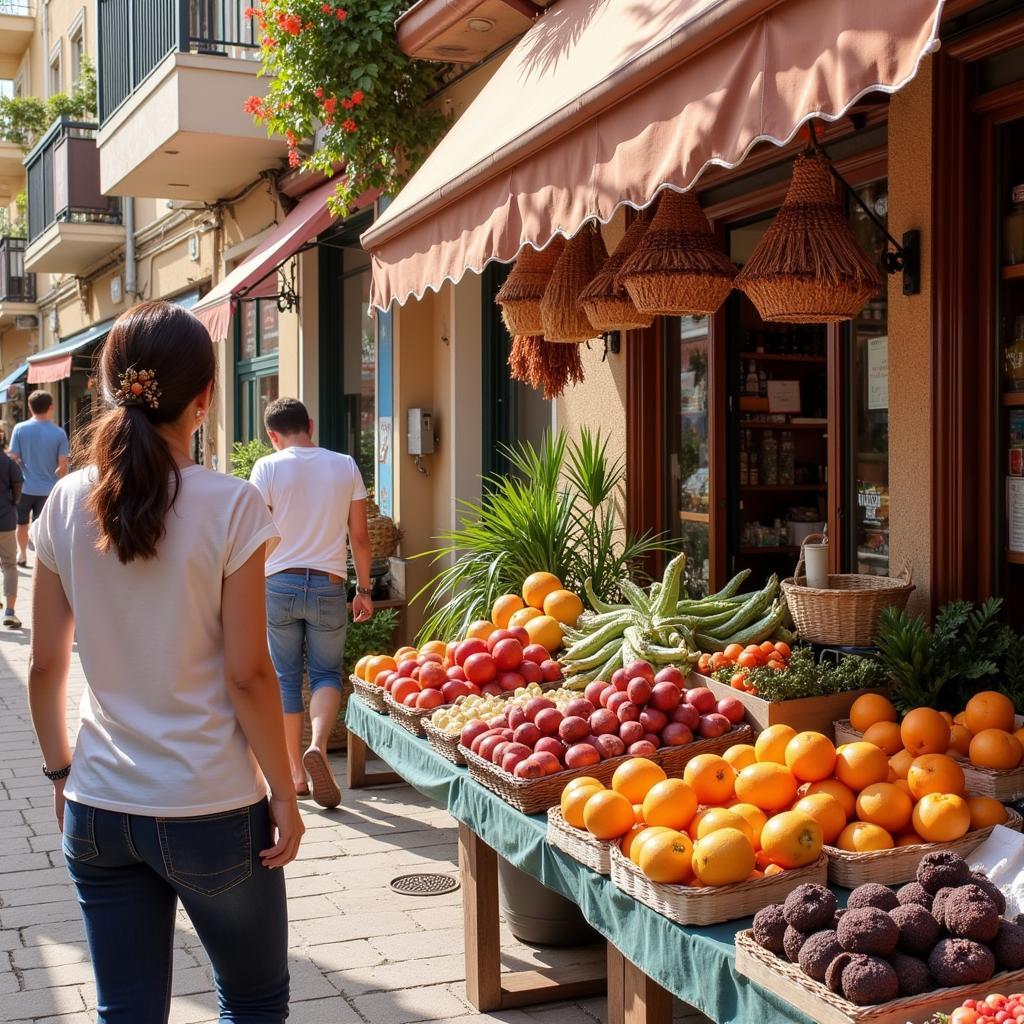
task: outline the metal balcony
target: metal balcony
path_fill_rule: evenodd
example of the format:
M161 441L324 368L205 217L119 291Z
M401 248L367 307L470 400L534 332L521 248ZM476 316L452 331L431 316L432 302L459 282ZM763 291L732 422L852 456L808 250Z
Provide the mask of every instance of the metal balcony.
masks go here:
M25 248L27 243L25 239L12 237L0 237L0 302L33 303L36 299L36 287L35 274L26 271L24 261Z

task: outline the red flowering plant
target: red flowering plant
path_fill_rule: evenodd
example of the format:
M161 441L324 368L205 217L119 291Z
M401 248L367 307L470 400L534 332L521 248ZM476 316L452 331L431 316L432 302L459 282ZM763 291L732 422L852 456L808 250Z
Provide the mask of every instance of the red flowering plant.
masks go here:
M355 200L370 187L389 193L395 193L432 148L447 126L447 118L427 105L438 84L434 66L409 60L397 47L393 23L409 4L409 0L265 0L261 7L247 9L246 16L256 20L261 48L261 75L271 80L265 97L249 97L244 108L273 135L283 136L289 145L288 165L332 174L339 164L345 167L330 205L337 216L346 216ZM301 140L313 139L313 152L307 156L298 148Z

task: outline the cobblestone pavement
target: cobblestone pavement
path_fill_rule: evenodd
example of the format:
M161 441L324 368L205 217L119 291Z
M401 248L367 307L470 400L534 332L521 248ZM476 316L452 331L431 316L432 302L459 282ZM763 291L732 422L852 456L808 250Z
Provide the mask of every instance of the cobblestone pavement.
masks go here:
M292 1024L408 1024L412 1022L592 1024L606 1020L604 998L491 1014L477 1014L465 998L460 892L444 897L401 897L387 887L391 877L416 870L455 873L457 864L455 820L409 787L401 785L345 793L341 811L325 812L309 801L302 808L307 829L299 858L287 868L291 940ZM30 575L23 569L18 607L26 629L0 632L0 992L0 1019L55 1024L91 1024L95 1019L95 992L78 907L62 860L49 783L39 774L40 757L31 727L26 698L30 597ZM186 916L178 913L171 1024L196 1024L218 1020L208 960ZM506 968L573 963L603 956L603 946L580 950L534 949L520 944L505 930L502 955ZM84 678L76 656L71 670L69 697L74 722ZM334 764L341 781L342 763Z

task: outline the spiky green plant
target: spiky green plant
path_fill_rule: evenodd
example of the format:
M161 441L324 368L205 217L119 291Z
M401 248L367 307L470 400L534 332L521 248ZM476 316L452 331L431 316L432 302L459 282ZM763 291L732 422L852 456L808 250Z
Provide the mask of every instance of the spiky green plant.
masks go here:
M638 577L645 556L673 548L663 537L646 533L638 535L620 529L614 505L625 476L624 459L609 457L607 439L584 428L578 440L569 441L564 432L546 433L537 448L527 442L501 449L511 468L509 474L486 476L481 501L460 501L460 527L439 535L440 547L420 555L443 567L413 599L427 598L428 616L419 637L451 640L463 635L472 621L488 618L494 601L504 593L518 593L525 578L536 571L554 572L568 589L581 592L584 581L590 577L599 596L616 600L621 580Z

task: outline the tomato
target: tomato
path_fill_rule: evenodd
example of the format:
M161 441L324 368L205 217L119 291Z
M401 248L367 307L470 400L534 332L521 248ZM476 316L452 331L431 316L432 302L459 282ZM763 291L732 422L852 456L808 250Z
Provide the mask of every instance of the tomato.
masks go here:
M710 662L712 671L717 671L722 668L731 667L731 661L721 652L716 652L711 657L711 662Z
M759 649L767 655L769 656L775 652L775 646L773 642L766 640L759 645Z
M787 667L785 662L773 657L769 657L767 664L767 667L775 671L785 671Z
M950 1017L950 1024L977 1024L978 1020L978 1015L975 1010L962 1007L955 1010Z
M748 685L745 691L754 696L758 695L758 689L756 685Z
M759 657L752 652L748 651L744 651L737 659L737 663L740 668L751 669L759 667L761 663Z
M788 660L791 656L791 648L785 642L779 641L774 644L774 649L783 659Z
M737 643L732 643L727 646L724 651L724 655L733 663L735 663L740 654L743 652L743 646Z
M1007 998L1005 995L996 993L986 996L985 1001L988 1007L995 1009L1001 1009L1007 1003Z
M730 687L738 689L746 689L746 674L743 672L737 672L730 678Z
M706 653L701 653L698 663L698 671L702 674L709 674L711 660L710 655Z

